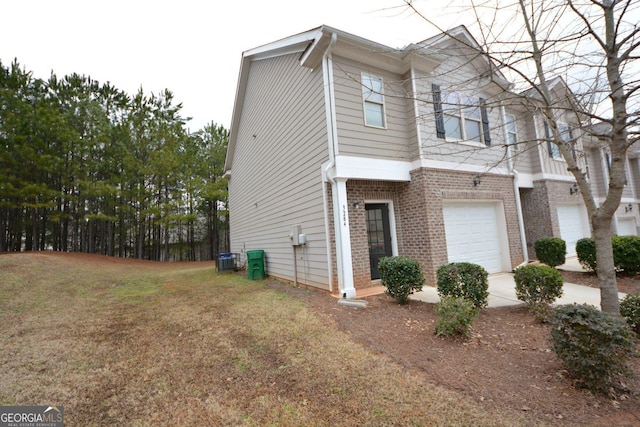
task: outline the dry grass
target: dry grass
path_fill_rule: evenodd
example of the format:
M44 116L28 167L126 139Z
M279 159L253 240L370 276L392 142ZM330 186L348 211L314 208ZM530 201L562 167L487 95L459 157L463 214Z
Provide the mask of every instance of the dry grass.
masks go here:
M481 407L458 394L428 383L418 371L407 370L382 355L372 353L326 323L299 301L268 287L262 282L249 281L235 275L216 275L213 264L164 264L118 260L91 255L49 254L9 254L0 256L0 321L3 333L0 339L0 405L63 405L68 426L113 425L311 425L315 426L408 425L526 425L539 424L517 412L498 412Z

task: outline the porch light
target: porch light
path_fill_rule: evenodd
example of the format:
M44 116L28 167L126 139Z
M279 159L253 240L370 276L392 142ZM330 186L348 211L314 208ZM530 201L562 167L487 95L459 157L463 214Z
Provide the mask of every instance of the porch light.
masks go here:
M628 204L625 208L625 213L630 212L633 210L633 206L632 204Z
M355 202L354 201L353 206L355 209L359 209L360 205L359 206L359 202Z
M572 187L570 187L570 195L577 194L579 192L579 188L577 183L574 183Z
M473 179L473 186L475 187L481 184L481 179L480 175L476 175Z

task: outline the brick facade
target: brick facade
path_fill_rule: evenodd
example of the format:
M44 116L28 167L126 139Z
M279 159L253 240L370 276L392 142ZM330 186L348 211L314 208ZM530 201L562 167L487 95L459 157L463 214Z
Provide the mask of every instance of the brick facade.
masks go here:
M524 259L521 243L513 186L513 178L509 176L485 174L481 176L481 184L473 186L474 173L460 172L420 168L411 172L411 182L394 182L359 180L348 180L347 185L354 280L356 290L371 286L371 282L366 221L365 201L393 201L395 230L399 255L411 256L423 265L427 285L435 286L435 272L439 266L448 262L443 211L443 201L453 200L499 201L504 208L511 264L512 268L521 263ZM333 224L333 214L330 218L331 247L335 248L335 239ZM332 253L334 283L338 283L334 249ZM329 186L328 200L331 201L331 190Z

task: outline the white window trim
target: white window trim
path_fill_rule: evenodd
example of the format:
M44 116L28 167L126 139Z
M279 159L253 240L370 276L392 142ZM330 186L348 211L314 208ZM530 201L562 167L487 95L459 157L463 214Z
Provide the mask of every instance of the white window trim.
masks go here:
M372 74L362 72L361 75L362 94L363 118L365 126L380 129L387 129L386 104L384 90L384 78L376 76ZM375 79L380 81L381 87L382 89L380 94L382 98L382 102L378 102L365 99L365 90L366 86L364 84L365 76L370 79ZM374 104L382 106L382 114L383 126L379 126L367 123L366 104L368 103Z

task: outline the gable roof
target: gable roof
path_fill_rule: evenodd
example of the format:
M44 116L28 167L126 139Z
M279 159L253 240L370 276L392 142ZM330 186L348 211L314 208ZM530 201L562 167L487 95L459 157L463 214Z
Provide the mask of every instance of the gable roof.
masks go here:
M512 84L500 70L500 68L487 57L486 52L464 25L460 25L437 35L424 40L412 46L422 50L428 55L444 58L452 55L452 45L457 45L458 52L466 58L469 58L471 64L481 71L491 71L492 79L501 89L506 90L510 88Z
M322 27L295 35L243 52L240 66L232 116L229 141L226 154L224 171L227 175L231 170L237 137L240 117L244 104L246 87L249 73L250 65L253 60L257 60L284 55L297 52L302 52L308 48L318 36Z
M334 45L337 39L339 42L335 51L356 60L389 69L395 72L402 73L408 71L413 63L417 64L418 60L413 54L402 49L397 49L324 25L319 27L243 52L240 67L231 124L229 141L225 163L225 174L232 169L233 158L241 113L244 105L245 93L251 62L264 59L300 52L299 65L314 69L320 65L323 57L329 47ZM422 58L423 66L430 66L426 64L429 60ZM371 58L371 53L375 53L375 64Z
M365 64L385 69L402 75L415 67L429 73L446 59L448 53L443 47L452 40L479 53L483 52L481 47L463 25L415 44L411 44L402 48L393 48L322 24L322 26L263 45L243 52L240 67L231 124L229 141L224 169L226 174L231 171L241 113L244 105L246 87L250 68L253 61L295 53L300 53L299 65L314 69L320 66L324 54L330 49L337 54ZM500 71L481 54L472 60L478 66L492 71L495 75L497 84L506 87L510 84Z

